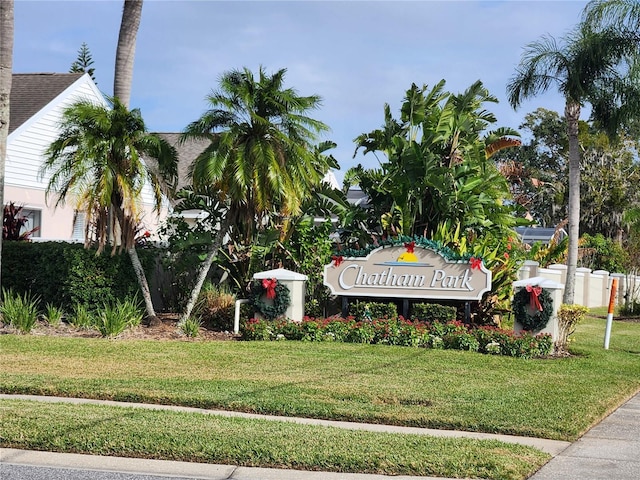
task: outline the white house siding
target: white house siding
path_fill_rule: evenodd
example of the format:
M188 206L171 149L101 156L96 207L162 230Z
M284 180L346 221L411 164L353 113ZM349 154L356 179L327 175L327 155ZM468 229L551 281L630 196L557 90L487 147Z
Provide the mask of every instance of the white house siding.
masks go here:
M8 138L5 177L5 203L12 202L30 209L39 209L41 213L41 225L40 236L42 240L73 240L75 206L72 199L68 199L66 204L55 209L56 197L52 195L46 203L45 192L50 176L41 174L44 152L57 137L60 131L59 126L63 110L77 101L84 99L107 105L106 101L89 76L84 75L40 111L11 133ZM155 236L159 223L157 215L152 213L153 197L151 189L145 185L142 198L144 228L148 230ZM166 208L162 217L166 219ZM76 224L75 232L79 230Z

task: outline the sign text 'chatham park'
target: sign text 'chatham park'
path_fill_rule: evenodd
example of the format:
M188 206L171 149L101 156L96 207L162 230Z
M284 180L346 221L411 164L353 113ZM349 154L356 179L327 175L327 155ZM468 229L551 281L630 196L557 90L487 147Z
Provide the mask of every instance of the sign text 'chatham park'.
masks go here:
M324 267L324 284L336 295L355 297L413 298L466 300L480 300L483 294L491 289L491 271L487 270L480 260L473 259L469 262L463 261L449 261L433 250L410 244L403 246L381 247L372 251L367 257L335 257L331 264Z

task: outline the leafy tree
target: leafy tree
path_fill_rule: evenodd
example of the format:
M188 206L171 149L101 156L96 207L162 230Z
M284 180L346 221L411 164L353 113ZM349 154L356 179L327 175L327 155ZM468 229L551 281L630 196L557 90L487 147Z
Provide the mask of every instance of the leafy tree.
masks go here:
M500 149L520 144L515 131L503 128L485 133L489 126L496 122L495 116L483 108L484 103L498 101L478 81L461 94L454 95L444 91L444 80L432 88L412 86L406 93L398 121L392 117L389 106L385 104L385 120L383 128L358 137L356 152L362 148L364 153L381 152L384 156L379 169L365 170L361 165L347 173L347 177L358 181L362 189L369 195L383 235L431 236L441 225L448 223L452 228L471 229L478 233L516 225L513 209L503 202L509 195L505 179L488 159Z
M518 127L528 133L526 140L519 149L508 149L498 152L493 158L502 174L506 177L513 199L526 210L536 224L546 227L554 227L566 218L566 176L568 159L567 155L568 143L566 132L566 124L563 118L556 112L540 108L525 116L525 121Z
M69 73L88 73L95 83L95 77L94 75L95 69L90 66L94 64L91 54L87 45L84 41L79 49L77 58L72 64L70 68Z
M14 0L0 1L0 205L4 205L5 161L6 163L7 139L9 131L10 109L10 96L12 81L13 49L14 33ZM0 239L0 253L2 249L2 239Z
M256 78L247 68L224 73L220 79L219 89L208 96L210 109L185 129L184 138L205 138L211 143L192 165L191 173L194 190L213 189L226 210L219 223L215 238L199 271L191 297L181 319L188 319L209 270L226 235L230 232L237 238L253 239L255 228L267 224L274 215L281 219L280 227L286 232L289 217L299 214L304 200L321 181L329 166L324 156L318 156L312 145L320 134L328 130L326 125L307 116L308 112L319 107L322 100L317 95L301 96L293 89L284 87L285 68L269 76L261 67Z
M549 35L527 45L514 75L507 85L508 98L513 107L517 108L523 100L534 96L556 86L565 99L565 114L569 144L569 198L568 207L569 229L568 268L563 303L572 304L574 299L576 266L577 268L580 212L580 150L578 138L578 125L582 103L591 102L594 121L611 133L616 132L620 124L633 113L622 107L625 98L632 97L628 76L633 70L623 68L626 60L631 59L637 54L637 42L625 32L613 28L593 29L586 25L581 25L563 39L560 45Z
M139 110L129 111L119 99L113 98L109 107L82 101L72 105L63 111L60 134L47 150L42 172L51 174L47 189L47 195L54 193L57 197L56 206L63 204L71 197L85 213L88 224L93 226L93 230L86 228L86 245L96 241L99 254L109 242L108 231L118 232L117 242L113 242L112 255L118 248L128 252L140 284L148 316L154 318L155 314L147 281L135 247L135 236L140 220L139 201L143 185L147 182L152 186L156 210L161 209L162 199L161 185L174 179L177 173L177 155L174 148L158 136L148 133ZM147 168L142 157L156 159L159 174ZM111 208L115 215L108 215ZM162 176L166 181L160 182Z

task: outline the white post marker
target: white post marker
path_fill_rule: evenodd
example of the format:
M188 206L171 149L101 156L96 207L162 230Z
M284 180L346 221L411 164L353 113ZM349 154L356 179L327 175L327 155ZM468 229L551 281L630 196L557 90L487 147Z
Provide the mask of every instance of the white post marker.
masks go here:
M609 349L610 338L613 316L615 304L615 296L616 298L618 280L617 278L613 278L612 282L608 312L606 323L604 343L604 349Z

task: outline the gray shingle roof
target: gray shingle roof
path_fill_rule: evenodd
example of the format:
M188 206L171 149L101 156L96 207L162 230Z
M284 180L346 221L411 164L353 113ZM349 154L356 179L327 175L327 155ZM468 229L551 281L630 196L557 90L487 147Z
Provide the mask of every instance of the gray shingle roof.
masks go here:
M156 134L165 140L176 149L178 156L178 181L177 190L191 184L188 173L192 163L205 149L211 143L206 139L190 139L182 143L178 142L182 133L158 133Z
M15 130L49 103L67 88L80 78L84 74L80 73L30 73L26 74L12 74L12 85L10 99L10 117L9 134Z

